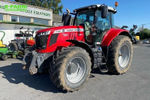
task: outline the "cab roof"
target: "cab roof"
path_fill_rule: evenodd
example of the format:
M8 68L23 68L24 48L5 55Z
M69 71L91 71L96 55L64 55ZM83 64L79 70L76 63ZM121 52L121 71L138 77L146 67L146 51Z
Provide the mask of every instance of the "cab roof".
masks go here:
M88 8L88 10L91 9L101 8L101 6L105 5L103 4L94 4L96 5L92 5L79 8L74 10L74 12L78 12L83 10L87 10ZM108 6L108 10L114 13L116 13L118 11L112 7Z

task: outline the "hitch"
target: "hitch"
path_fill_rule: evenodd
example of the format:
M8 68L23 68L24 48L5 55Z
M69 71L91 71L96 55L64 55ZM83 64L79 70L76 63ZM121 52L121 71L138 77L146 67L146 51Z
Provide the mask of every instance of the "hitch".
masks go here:
M45 62L47 58L48 59L51 55L52 57L53 53L39 53L35 51L31 51L33 52L27 52L24 57L23 60L23 69L22 67L23 70L28 69L29 69L29 73L32 75L36 74L37 72L38 74L38 68L39 70L42 65L43 67L44 60Z

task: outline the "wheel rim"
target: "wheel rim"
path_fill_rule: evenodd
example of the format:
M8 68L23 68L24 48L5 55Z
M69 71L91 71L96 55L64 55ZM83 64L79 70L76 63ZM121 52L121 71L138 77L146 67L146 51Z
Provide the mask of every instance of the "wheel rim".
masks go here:
M83 58L81 57L77 57L72 59L71 59L68 64L67 66L66 73L67 80L72 83L77 83L83 79L81 78L83 78L86 71L86 64Z
M118 60L120 67L124 69L129 66L126 65L128 65L130 60L130 54L131 56L130 51L130 49L128 45L127 44L123 44L125 45L122 45L119 51L119 55Z

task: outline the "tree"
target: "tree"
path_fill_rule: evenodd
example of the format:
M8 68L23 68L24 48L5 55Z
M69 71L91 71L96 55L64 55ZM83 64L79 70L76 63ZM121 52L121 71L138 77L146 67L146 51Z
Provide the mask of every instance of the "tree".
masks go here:
M141 39L149 39L150 37L150 29L144 28L146 29L141 30L139 33Z
M51 9L53 10L54 14L58 14L62 13L63 5L61 4L61 0L16 0L14 1L19 2L27 4L41 7Z

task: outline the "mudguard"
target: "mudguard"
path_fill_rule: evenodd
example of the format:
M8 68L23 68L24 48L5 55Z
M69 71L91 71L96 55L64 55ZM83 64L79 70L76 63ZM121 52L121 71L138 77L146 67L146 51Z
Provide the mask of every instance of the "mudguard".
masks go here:
M129 37L132 41L132 38L128 31L123 29L117 29L113 28L111 29L105 34L103 38L102 43L101 45L104 46L109 46L114 39L119 35L124 35L129 36Z
M90 55L93 55L92 50L88 44L82 41L72 40L67 40L67 42L69 42L75 45L76 46L78 46L85 49L88 53L89 52Z

